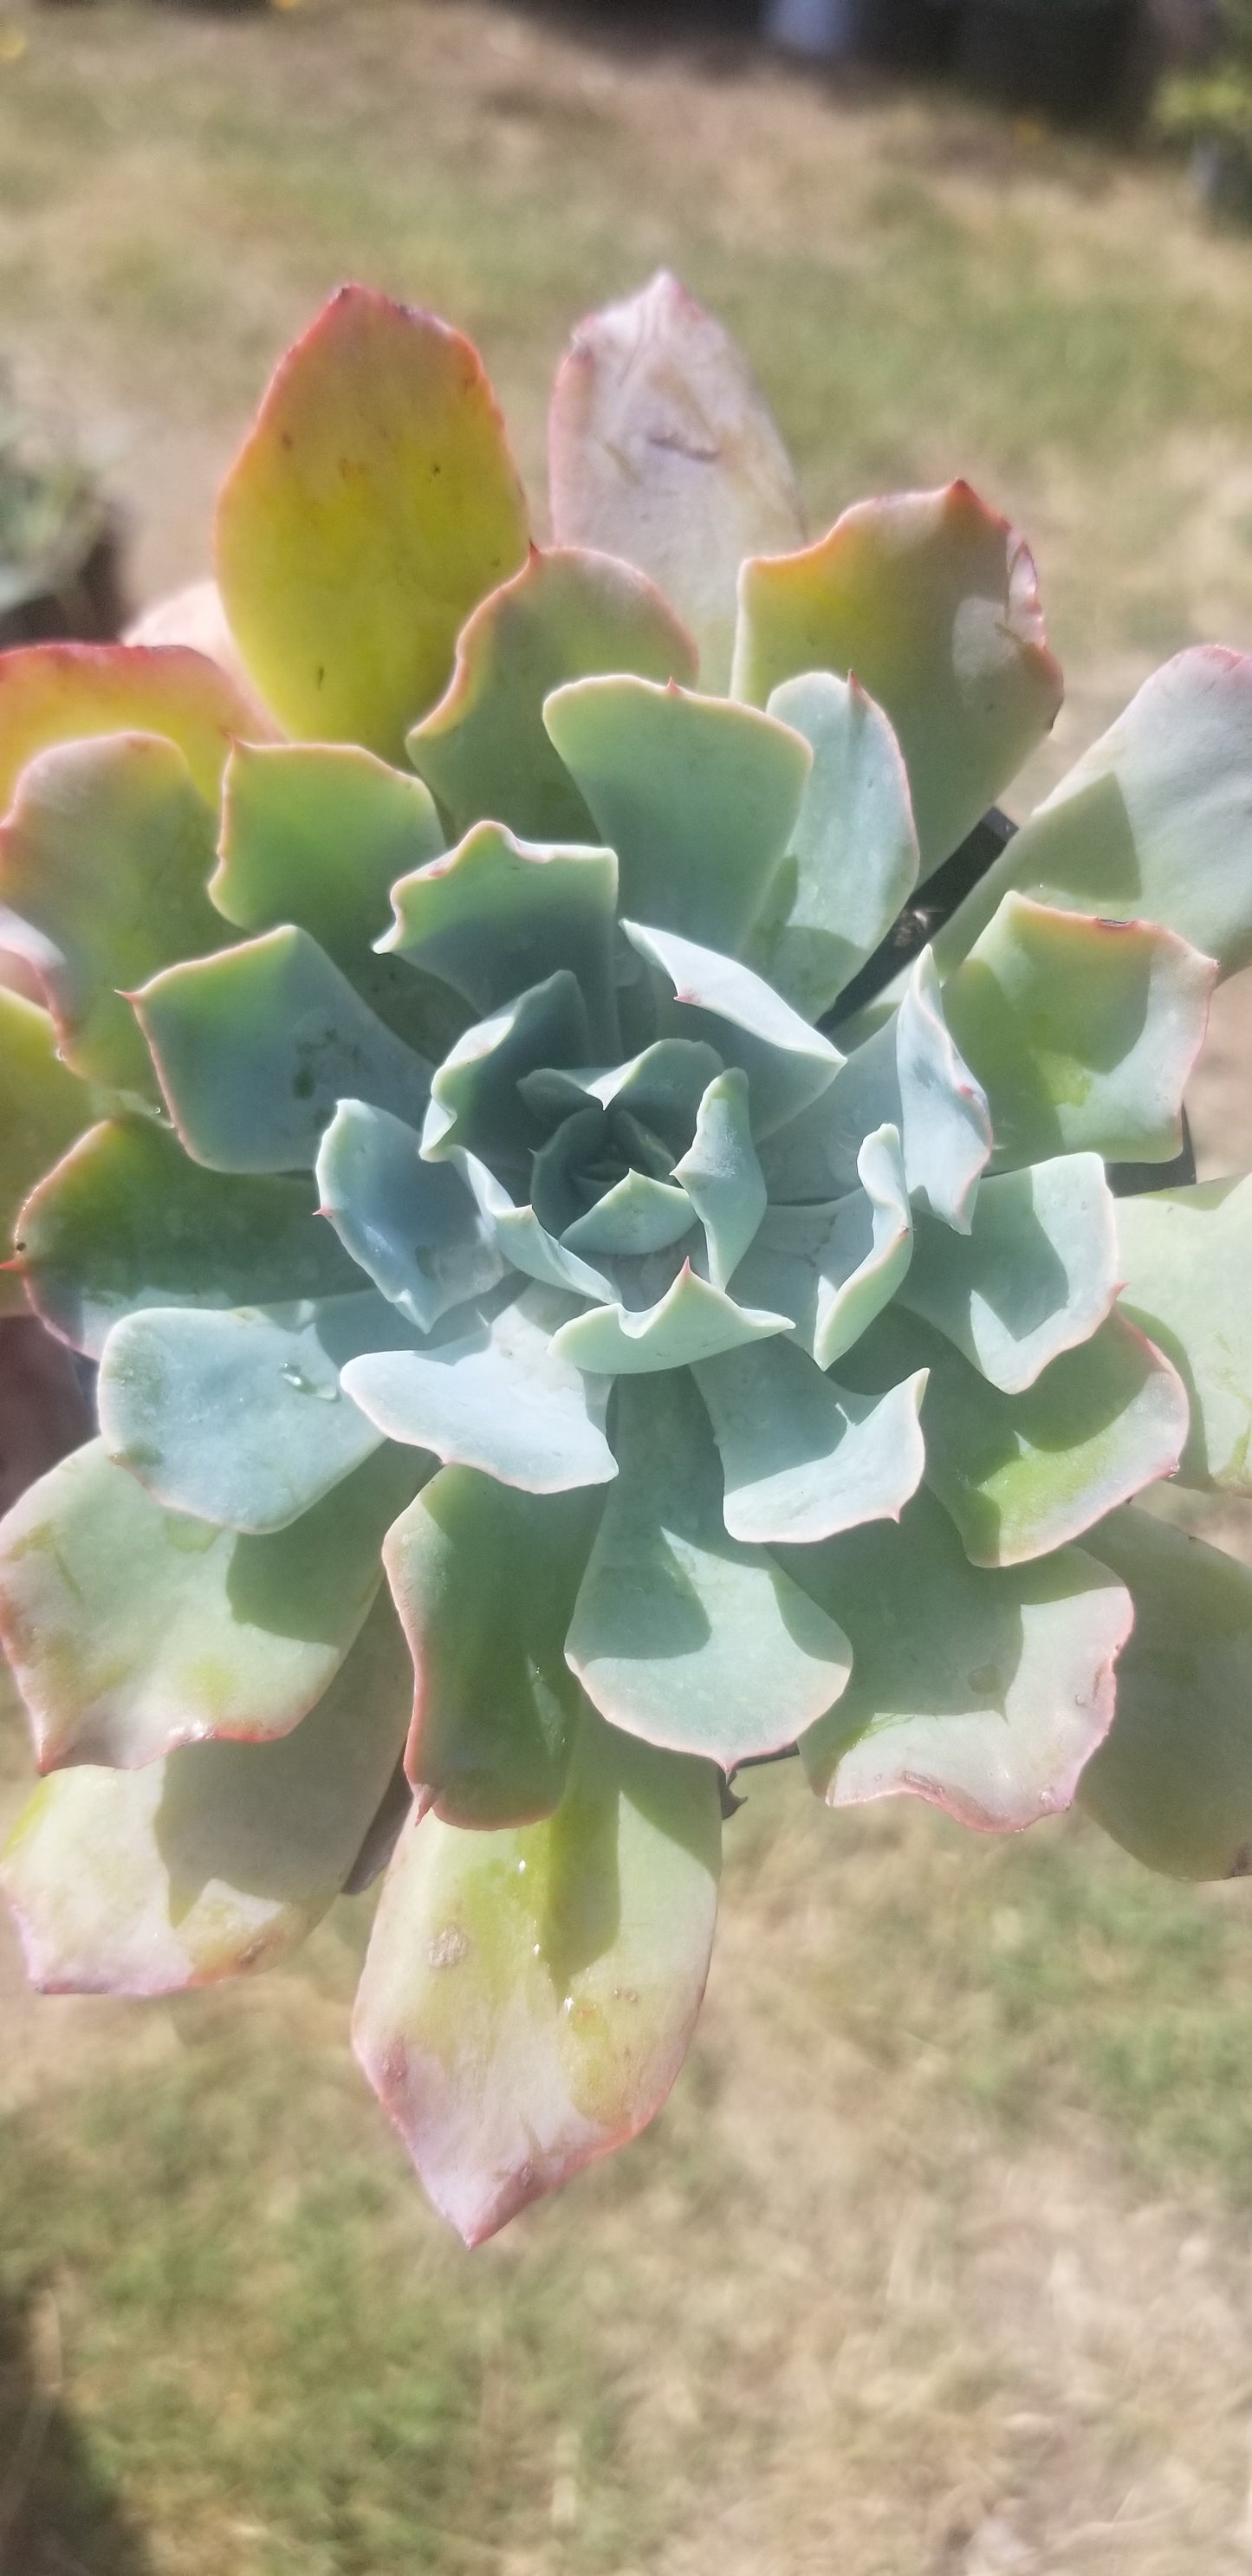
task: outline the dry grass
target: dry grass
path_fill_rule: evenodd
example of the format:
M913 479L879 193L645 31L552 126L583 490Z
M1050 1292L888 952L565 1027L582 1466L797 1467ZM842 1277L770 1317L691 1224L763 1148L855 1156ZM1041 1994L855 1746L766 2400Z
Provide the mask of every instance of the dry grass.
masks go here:
M903 1804L836 1822L776 1773L734 1824L721 1945L694 2059L650 2137L471 2260L429 2216L344 2056L347 2001L368 1908L343 1907L294 1972L172 2010L30 2000L9 1961L0 2088L6 2183L0 2230L0 2571L13 2576L911 2576L1237 2576L1252 2563L1252 2111L1246 2081L1252 1936L1246 1887L1199 1893L1155 1883L1076 1823L1008 1845L976 1841ZM148 594L201 567L212 488L270 358L328 285L353 271L449 311L481 337L538 490L546 377L573 314L668 259L735 321L795 442L816 519L866 486L966 471L1032 529L1072 696L1040 783L1167 650L1210 630L1252 644L1252 262L1245 244L1201 234L1172 175L1004 128L945 97L837 96L758 58L470 0L317 0L251 20L111 4L58 10L12 0L0 43L0 332L30 387L103 426L134 513L138 587ZM1244 992L1232 986L1201 1116L1210 1165L1227 1168L1252 1089L1239 1072ZM61 2341L64 2392L49 2383L50 2318Z

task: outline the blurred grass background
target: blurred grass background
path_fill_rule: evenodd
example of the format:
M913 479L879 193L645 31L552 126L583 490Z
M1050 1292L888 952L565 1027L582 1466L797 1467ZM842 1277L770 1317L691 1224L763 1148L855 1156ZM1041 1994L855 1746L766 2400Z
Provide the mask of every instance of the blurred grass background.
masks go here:
M785 1770L759 1776L732 1827L719 1955L696 2049L669 2108L643 2142L469 2258L430 2214L345 2053L346 2015L369 1902L344 1905L290 1972L167 2008L31 1999L6 1948L0 2069L0 2576L906 2576L1237 2576L1252 2564L1252 1902L1246 1885L1197 1892L1151 1880L1078 1821L988 1843L902 1804L835 1820ZM27 391L103 439L131 511L137 593L148 597L204 568L212 491L273 358L329 287L352 273L443 310L481 340L538 498L547 379L577 313L667 261L726 316L747 346L797 454L816 525L864 489L963 472L1029 529L1071 695L1031 783L1046 784L1164 654L1206 633L1252 646L1252 250L1201 230L1174 172L983 115L942 92L836 91L737 45L475 0L323 0L238 19L113 1L58 7L0 6L0 340ZM1208 1168L1229 1168L1252 1125L1244 985L1233 984L1196 1101ZM18 1796L25 1753L10 1717L7 1798Z

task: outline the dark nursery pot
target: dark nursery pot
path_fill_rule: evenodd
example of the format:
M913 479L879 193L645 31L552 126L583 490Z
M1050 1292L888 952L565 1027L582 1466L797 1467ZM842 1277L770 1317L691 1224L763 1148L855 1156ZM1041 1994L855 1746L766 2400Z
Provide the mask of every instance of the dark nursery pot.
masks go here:
M118 519L109 515L80 561L60 572L50 586L28 594L0 613L0 649L50 641L111 642L119 637L130 615L123 576L123 533Z
M1036 112L1062 124L1092 124L1110 116L1118 105L1128 70L1136 22L1133 0L966 0L960 23L958 67L965 81L985 97L1023 112Z
M956 50L958 12L955 0L856 0L857 44L861 58L889 67L912 72L940 71L950 66Z

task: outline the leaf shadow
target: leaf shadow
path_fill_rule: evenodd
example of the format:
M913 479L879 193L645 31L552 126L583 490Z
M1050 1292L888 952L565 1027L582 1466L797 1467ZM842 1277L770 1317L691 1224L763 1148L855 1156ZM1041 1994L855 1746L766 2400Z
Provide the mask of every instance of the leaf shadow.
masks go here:
M0 2576L154 2576L154 2562L146 2541L98 2463L64 2393L58 2312L52 2285L35 2278L0 2295Z

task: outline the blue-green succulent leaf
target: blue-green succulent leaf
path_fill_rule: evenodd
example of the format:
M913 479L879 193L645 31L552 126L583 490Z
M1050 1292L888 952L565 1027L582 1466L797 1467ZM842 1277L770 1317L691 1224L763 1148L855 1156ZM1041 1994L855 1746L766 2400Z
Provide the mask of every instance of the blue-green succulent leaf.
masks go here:
M455 1157L505 1263L543 1285L611 1303L615 1292L608 1278L568 1250L542 1225L532 1206L517 1206L491 1172L473 1156L464 1153Z
M792 1319L798 1341L823 1370L853 1345L895 1294L909 1265L914 1230L896 1128L884 1125L863 1140L858 1157L859 1185L833 1204L770 1207L734 1281L735 1297L780 1309Z
M379 1020L307 932L287 926L212 956L173 966L155 977L135 997L135 1008L182 1142L194 1160L224 1172L276 1172L313 1166L323 1132L341 1097L361 1098L420 1125L428 1099L430 1067Z
M696 1380L709 1410L725 1476L724 1521L730 1536L749 1544L810 1544L877 1517L897 1518L921 1480L925 1454L918 1413L927 1377L923 1369L881 1397L859 1395L836 1385L793 1343L777 1340L730 1352L695 1367Z
M1123 1586L1083 1550L1066 1546L1039 1563L986 1572L969 1565L946 1513L924 1490L909 1503L898 1528L881 1520L786 1560L824 1608L846 1626L854 1656L852 1681L840 1704L801 1740L801 1754L814 1790L836 1808L899 1792L919 1793L966 1825L985 1831L1017 1831L1070 1805L1083 1763L1099 1743L1113 1714L1115 1658L1130 1625L1131 1605Z
M709 1755L727 1768L750 1755L772 1751L789 1742L837 1700L847 1681L851 1659L843 1633L766 1553L734 1541L724 1528L722 1471L706 1412L689 1373L625 1380L619 1388L615 1439L621 1473L608 1498L571 1623L567 1659L594 1703L615 1725L656 1745Z
M913 1241L913 1225L900 1138L895 1127L886 1124L865 1137L856 1160L860 1186L837 1205L821 1257L812 1351L819 1369L827 1369L856 1340L897 1291L909 1270Z
M229 1528L259 1532L281 1529L308 1510L377 1448L381 1434L350 1400L342 1383L342 1365L363 1351L381 1352L413 1341L412 1329L387 1300L371 1288L354 1295L221 1313L183 1309L148 1309L115 1325L104 1348L98 1390L100 1425L109 1453L168 1507Z
M550 1816L562 1796L581 1695L564 1659L565 1636L598 1517L599 1495L594 1487L570 1494L534 1496L465 1467L442 1468L388 1533L383 1558L412 1653L417 1690L405 1765L421 1804L450 1824L489 1830Z
M737 1067L715 1077L701 1098L693 1141L673 1170L705 1230L710 1278L715 1288L725 1289L758 1228L766 1209L766 1189L751 1133L748 1079Z
M523 1077L522 1088L529 1102L544 1115L561 1116L591 1103L625 1112L669 1147L675 1160L693 1139L701 1099L709 1085L724 1068L716 1048L702 1041L668 1037L656 1041L626 1063L610 1068L543 1069Z
M192 1162L168 1129L140 1117L109 1120L89 1129L37 1187L23 1208L20 1234L24 1277L35 1309L65 1340L97 1359L110 1329L123 1316L151 1306L225 1309L301 1297L350 1293L361 1285L355 1264L316 1213L311 1185L292 1176L226 1176Z
M595 1044L614 1049L617 1029L613 971L613 933L619 866L611 848L538 845L521 841L497 822L475 824L456 848L393 886L394 925L377 943L382 952L403 957L454 987L483 1016L497 1011L526 989L561 968L573 974L583 995Z
M650 580L610 554L563 546L543 551L532 545L526 565L482 600L458 634L454 675L440 703L408 734L407 753L461 833L482 817L492 817L535 841L584 842L594 829L589 811L544 728L542 707L553 689L594 672L637 672L657 681L695 682L695 645Z
M925 875L954 851L1048 733L1061 701L1061 673L1046 646L1033 562L1021 536L962 483L938 491L897 493L852 505L819 542L798 552L773 556L762 550L741 566L732 690L761 705L780 682L814 670L856 673L891 720L908 767Z
M753 1133L758 1140L785 1124L829 1087L844 1061L837 1050L749 968L674 934L623 920L622 927L634 950L672 988L672 1000L661 1000L669 1025L663 1034L702 1039L714 1047L724 1063L739 1066L749 1077Z
M586 1175L599 1167L602 1179L616 1163L612 1134L605 1114L596 1103L584 1099L581 1105L562 1119L533 1158L529 1183L532 1208L546 1230L559 1237L587 1210L587 1192L581 1185Z
M87 1081L152 1094L151 1065L127 1001L127 990L176 957L195 956L220 944L222 930L204 889L213 861L215 816L193 782L187 760L173 742L142 732L60 743L29 762L0 836L0 901L6 908L5 946L25 955L41 977L65 1063Z
M733 955L743 946L789 846L813 759L808 742L788 727L752 709L630 675L583 678L553 692L544 705L544 724L604 838L619 854L622 909L630 915Z
M632 1168L599 1198L587 1213L563 1227L562 1242L575 1252L606 1257L639 1255L664 1249L692 1231L693 1204L686 1191Z
M1181 1150L1183 1093L1203 1040L1217 966L1172 932L1141 922L1121 923L1053 909L1011 891L943 991L944 1007L953 1035L987 1093L995 1134L997 1167L1013 1167L1062 1152L1092 1149L1110 1160L1170 1160Z
M739 1304L685 1265L657 1303L638 1310L619 1303L591 1308L562 1324L553 1344L560 1356L584 1369L609 1375L665 1372L792 1328L790 1318L784 1313L761 1311Z
M1200 646L1179 654L1148 679L1131 703L1031 817L937 937L937 953L945 973L967 952L1011 886L1108 918L1139 918L1170 928L1230 972L1252 959L1252 659L1218 646Z
M937 1326L994 1386L1013 1394L1029 1386L1058 1354L1088 1339L1110 1312L1120 1279L1114 1202L1099 1156L1090 1153L1064 1156L981 1182L970 1234L963 1237L923 1216L918 1220L912 1262L898 1292L905 1305Z
M418 1331L426 1334L447 1310L495 1287L507 1268L466 1183L451 1166L422 1160L418 1132L387 1112L358 1101L342 1101L321 1143L316 1170L322 1210L353 1260Z
M391 885L440 853L445 846L437 812L425 785L354 744L235 744L225 775L219 864L207 890L222 917L252 935L291 924L308 931L375 1012L400 1035L420 1043L424 1017L422 992L413 972L375 954L372 944L388 923Z
M930 1376L923 1408L927 1481L954 1519L972 1563L983 1567L1022 1563L1082 1536L1099 1519L1150 1483L1175 1472L1189 1424L1185 1388L1171 1364L1115 1310L1088 1341L1054 1359L1028 1389L1009 1395L992 1386L940 1333L892 1308L844 1363L855 1384L891 1383L909 1366L928 1365Z
M192 1744L135 1772L82 1766L46 1779L18 1821L5 1850L0 1875L21 1930L28 1972L40 1990L161 1994L270 1966L296 1949L342 1889L396 1764L410 1703L411 1674L403 1635L385 1594L377 1603L341 1671L303 1722L278 1742Z
M1178 1474L1185 1484L1252 1493L1252 1305L1248 1296L1252 1265L1252 1177L1132 1197L1116 1202L1117 1270L1124 1285L1120 1306L1166 1353L1180 1373L1190 1397L1191 1423Z
M607 1481L618 1472L604 1430L610 1381L585 1375L556 1348L556 1328L575 1310L575 1299L535 1285L504 1307L470 1306L446 1318L437 1335L419 1350L385 1351L351 1361L344 1373L345 1388L381 1434L431 1451L445 1463L471 1466L531 1493L554 1493Z
M888 719L852 675L848 680L817 670L785 682L770 696L768 712L807 739L815 757L785 861L750 942L750 960L780 993L809 1019L818 1020L878 946L907 900L918 876L919 852L903 758Z
M762 1158L771 1201L796 1203L834 1197L855 1184L860 1149L866 1136L888 1123L900 1131L908 1193L922 1207L958 1231L968 1232L980 1176L991 1154L992 1132L986 1095L952 1038L928 949L914 962L896 1012L852 1055L820 1101L769 1144Z
M1252 1863L1252 1571L1226 1554L1144 1512L1123 1508L1091 1531L1089 1548L1128 1586L1135 1623L1118 1664L1116 1713L1109 1733L1082 1776L1079 1801L1109 1834L1151 1870L1193 1881L1246 1876Z
M544 1128L520 1090L521 1077L539 1065L586 1062L589 1044L586 1008L577 982L570 969L562 968L465 1032L435 1073L423 1134L423 1153L430 1159L445 1158L458 1150L526 1171L530 1155L544 1140Z
M260 1740L284 1734L301 1721L333 1679L369 1611L381 1578L380 1543L433 1462L386 1445L288 1529L264 1535L242 1534L164 1510L94 1439L65 1459L20 1498L0 1530L0 1632L29 1714L40 1768L87 1761L128 1768L155 1761L179 1745L219 1736Z

